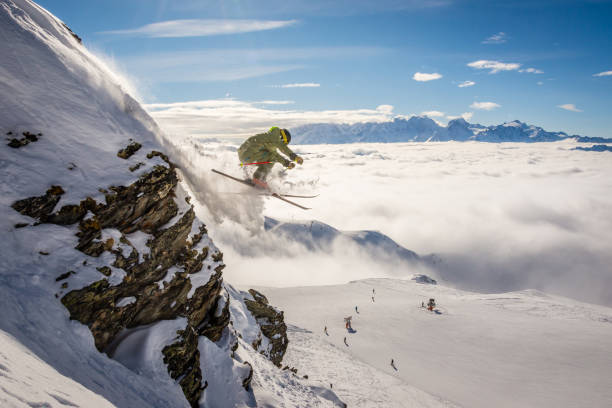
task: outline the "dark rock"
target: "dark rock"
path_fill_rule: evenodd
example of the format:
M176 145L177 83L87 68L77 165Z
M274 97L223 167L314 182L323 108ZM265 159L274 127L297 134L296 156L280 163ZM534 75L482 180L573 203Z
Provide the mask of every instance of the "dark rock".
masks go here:
M198 402L205 386L202 386L202 373L200 367L200 355L197 347L198 339L197 333L189 325L187 329L178 331L179 338L177 342L165 347L161 350L170 375L175 380L181 377L180 384L183 391L187 399L192 407L199 407Z
M123 159L127 159L137 152L142 146L140 143L133 141L125 148L120 150L117 154L117 156Z
M19 148L27 145L32 142L35 142L39 140L38 137L43 135L41 133L35 134L26 131L21 134L25 137L20 139L14 138L10 139L8 146L9 146L13 148ZM8 132L7 135L13 134L12 133L12 132Z
M73 271L69 271L60 275L56 278L56 281L60 281L66 279L71 275L77 273Z
M142 162L140 162L135 165L129 167L129 169L132 173L133 172L137 170L145 164Z
M245 303L248 309L255 318L261 329L261 332L268 338L271 345L271 350L264 352L272 362L280 368L282 360L288 345L287 328L284 322L284 316L282 311L278 311L273 307L268 304L267 297L251 288L249 292L255 300L245 299ZM258 349L259 345L253 346Z
M39 251L39 254L46 256L49 255L49 252L43 251Z
M107 266L103 266L101 267L95 268L104 275L108 277L111 276L112 272L111 268Z
M17 229L25 227L29 225L28 223L18 223L13 226Z
M10 206L14 209L22 214L38 219L41 219L50 214L61 197L61 195L65 193L61 186L52 186L43 196L26 198L15 202Z
M64 27L79 44L82 44L82 39L76 34L64 23L61 24L64 26Z
M153 151L149 153L148 152L147 157L148 159L152 159L154 157L159 157L169 165L170 165L171 168L175 168L177 166L171 162L168 157L168 156L161 152L157 151Z
M249 391L251 382L252 381L253 371L252 365L249 362L245 361L244 364L249 366L249 373L246 378L243 379L242 384L245 390Z

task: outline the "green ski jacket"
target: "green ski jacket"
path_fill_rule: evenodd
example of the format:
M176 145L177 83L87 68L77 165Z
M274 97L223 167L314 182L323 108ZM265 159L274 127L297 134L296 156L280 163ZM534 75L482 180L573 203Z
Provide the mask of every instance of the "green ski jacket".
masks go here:
M286 167L290 164L291 161L295 160L297 156L281 139L280 129L276 127L272 127L268 132L255 135L249 138L239 147L238 152L239 158L242 163L265 162L279 163ZM279 151L288 157L289 160L277 152Z

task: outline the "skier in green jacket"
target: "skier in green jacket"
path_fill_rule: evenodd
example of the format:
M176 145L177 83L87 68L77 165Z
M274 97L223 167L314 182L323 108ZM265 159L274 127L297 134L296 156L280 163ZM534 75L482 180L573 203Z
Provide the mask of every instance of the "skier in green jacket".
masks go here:
M265 180L275 163L279 163L290 169L295 167L294 161L299 164L303 164L303 159L287 147L291 139L291 135L287 129L281 129L277 127L272 127L268 132L255 135L247 139L238 149L238 155L242 166L257 162L257 169L253 175L252 181L255 186L262 188L268 189L269 187ZM283 154L282 156L278 151Z

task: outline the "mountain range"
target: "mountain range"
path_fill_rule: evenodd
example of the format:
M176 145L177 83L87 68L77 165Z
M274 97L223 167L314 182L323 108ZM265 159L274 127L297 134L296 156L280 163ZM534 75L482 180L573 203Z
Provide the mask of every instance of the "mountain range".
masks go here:
M587 137L576 135L570 135L564 132L549 132L540 127L529 125L518 120L505 123L500 125L486 126L479 124L472 124L461 118L450 120L445 128L427 116L413 116L408 119L399 118L386 122L372 122L349 124L320 123L303 125L291 129L293 144L331 144L375 142L380 143L409 142L455 141L504 142L552 142L572 138L579 142L594 143L612 143L612 139Z

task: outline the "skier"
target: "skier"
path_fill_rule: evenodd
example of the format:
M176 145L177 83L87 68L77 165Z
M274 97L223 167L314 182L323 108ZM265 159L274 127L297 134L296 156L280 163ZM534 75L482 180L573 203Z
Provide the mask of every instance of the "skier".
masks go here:
M372 302L375 302L374 296L372 296Z
M428 303L427 306L428 310L433 311L434 307L436 306L434 298L430 298Z
M356 313L360 313L358 312L358 308L356 305L355 308Z
M347 340L345 336L344 338L344 342L347 347L348 345Z
M425 305L423 300L421 306L423 308L425 308Z
M301 165L304 160L287 147L291 139L291 135L287 129L281 129L277 127L272 127L268 132L255 135L247 139L238 149L238 155L242 166L257 162L257 169L253 175L252 181L255 186L265 189L269 188L266 179L268 175L275 163L279 163L290 169L295 167L294 161ZM288 156L288 159L282 155ZM278 153L279 150L283 155Z
M329 336L327 329L327 326L325 326L324 329L324 333Z

